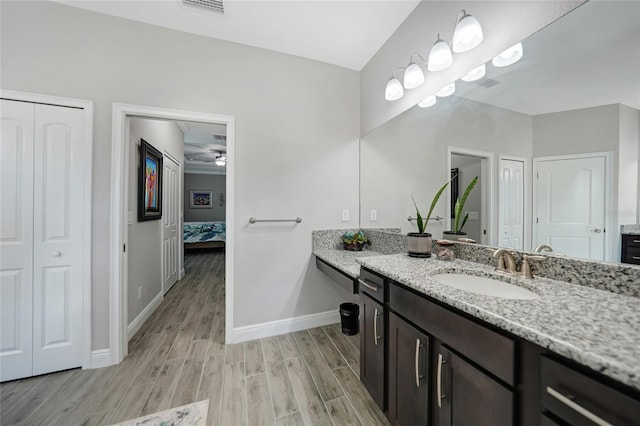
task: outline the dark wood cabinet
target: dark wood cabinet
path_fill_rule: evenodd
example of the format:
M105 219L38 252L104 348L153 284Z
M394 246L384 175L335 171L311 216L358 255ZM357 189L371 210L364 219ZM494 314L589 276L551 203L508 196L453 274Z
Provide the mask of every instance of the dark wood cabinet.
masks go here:
M389 352L388 375L388 417L392 425L396 426L405 425L425 425L429 424L430 411L429 406L429 391L431 380L429 360L430 356L430 338L418 329L391 312L389 316L389 330L388 337Z
M512 391L502 385L443 345L439 345L434 355L435 384L434 389L434 412L435 424L439 426L485 425L504 426L515 424L514 419L514 395Z
M385 318L384 305L373 299L363 292L361 294L360 319L360 379L379 407L384 411L386 407L385 406Z
M622 239L621 262L631 264L640 264L640 235L623 234Z

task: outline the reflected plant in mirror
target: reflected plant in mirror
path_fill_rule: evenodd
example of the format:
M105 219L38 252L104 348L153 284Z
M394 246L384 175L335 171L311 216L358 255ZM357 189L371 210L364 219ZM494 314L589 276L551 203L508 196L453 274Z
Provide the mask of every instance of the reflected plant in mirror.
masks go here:
M479 176L479 182L465 204L470 213L465 223L466 212L455 218L455 208L449 202L436 205L431 214L445 219L429 223L429 232L438 239L445 230L463 231L483 244L527 251L544 244L554 248L551 257L561 255L601 261L620 262L623 244L621 225L640 226L640 1L609 1L605 2L587 2L523 41L522 49L527 53L508 67L497 67L488 62L478 80L463 79L456 81L456 93L428 108L414 106L361 138L360 159L361 227L400 228L402 233L415 232L415 225L405 219L414 214L415 206L406 193L417 195L436 192L441 182L450 178L450 168L459 167L460 157L475 157L472 168L465 169L467 177ZM446 190L442 195L450 201L455 198ZM377 212L375 222L368 214L372 209Z
M478 176L473 178L473 179L466 188L461 198L460 197L456 200L454 210L454 225L452 229L443 233L443 237L448 238L452 236L467 236L466 232L462 231L469 218L469 213L464 211L464 206L471 192L474 188L478 181ZM463 218L463 213L465 213Z

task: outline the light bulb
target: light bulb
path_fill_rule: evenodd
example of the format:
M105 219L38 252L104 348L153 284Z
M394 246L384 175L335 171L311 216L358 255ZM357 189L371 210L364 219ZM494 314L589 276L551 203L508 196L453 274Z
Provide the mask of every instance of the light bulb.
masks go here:
M438 91L435 95L439 97L446 97L452 95L455 91L455 81L450 84L445 86Z
M523 54L523 47L521 43L517 43L517 44L507 49L494 58L493 57L492 64L496 67L505 67L511 65L515 63L522 58Z
M388 82L386 86L385 95L385 99L389 101L394 101L400 99L404 93L402 85L398 79L393 76Z
M226 162L225 160L221 159L216 159L215 162L216 165L219 166L225 166Z
M428 63L428 71L438 71L443 70L447 68L453 63L453 59L451 49L447 43L440 39L438 34L438 39L433 45L429 54Z
M460 79L466 82L470 82L475 81L485 76L486 72L486 68L485 64L482 64L482 65L472 70L465 75Z
M404 74L404 88L408 89L412 89L418 87L423 84L425 80L423 72L420 66L413 62L411 62L407 67Z
M483 41L483 33L482 28L477 19L463 11L463 17L456 25L452 40L452 48L453 52L460 53L466 52L478 46Z
M424 99L420 102L418 104L419 107L423 108L427 108L432 106L436 103L436 99L435 95L431 95Z

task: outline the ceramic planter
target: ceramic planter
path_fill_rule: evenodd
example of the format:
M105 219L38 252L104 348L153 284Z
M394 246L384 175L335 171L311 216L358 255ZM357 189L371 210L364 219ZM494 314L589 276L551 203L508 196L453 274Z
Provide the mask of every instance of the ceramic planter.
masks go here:
M448 239L454 241L458 241L458 238L467 236L467 232L458 232L458 233L451 231L444 231L443 234L443 239Z
M415 257L426 258L431 257L432 243L432 235L428 233L407 233L407 249L409 256Z

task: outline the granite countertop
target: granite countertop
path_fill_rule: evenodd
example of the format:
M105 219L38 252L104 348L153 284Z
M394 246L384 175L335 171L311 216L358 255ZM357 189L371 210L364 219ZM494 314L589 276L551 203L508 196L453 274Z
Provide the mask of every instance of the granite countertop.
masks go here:
M451 262L435 259L416 259L404 254L369 256L354 257L358 263L380 274L536 344L575 361L627 385L640 390L640 299L591 288L538 277L532 280L510 277L496 273L491 266L460 260ZM532 300L512 300L474 294L441 284L430 277L436 274L456 272L496 278L517 284L540 295L542 299ZM347 263L347 257L342 260Z
M375 256L380 256L381 254L377 252L369 250L355 251L349 251L341 249L321 248L313 250L313 254L330 265L344 272L356 280L359 276L360 270L360 265L357 261L357 259Z

